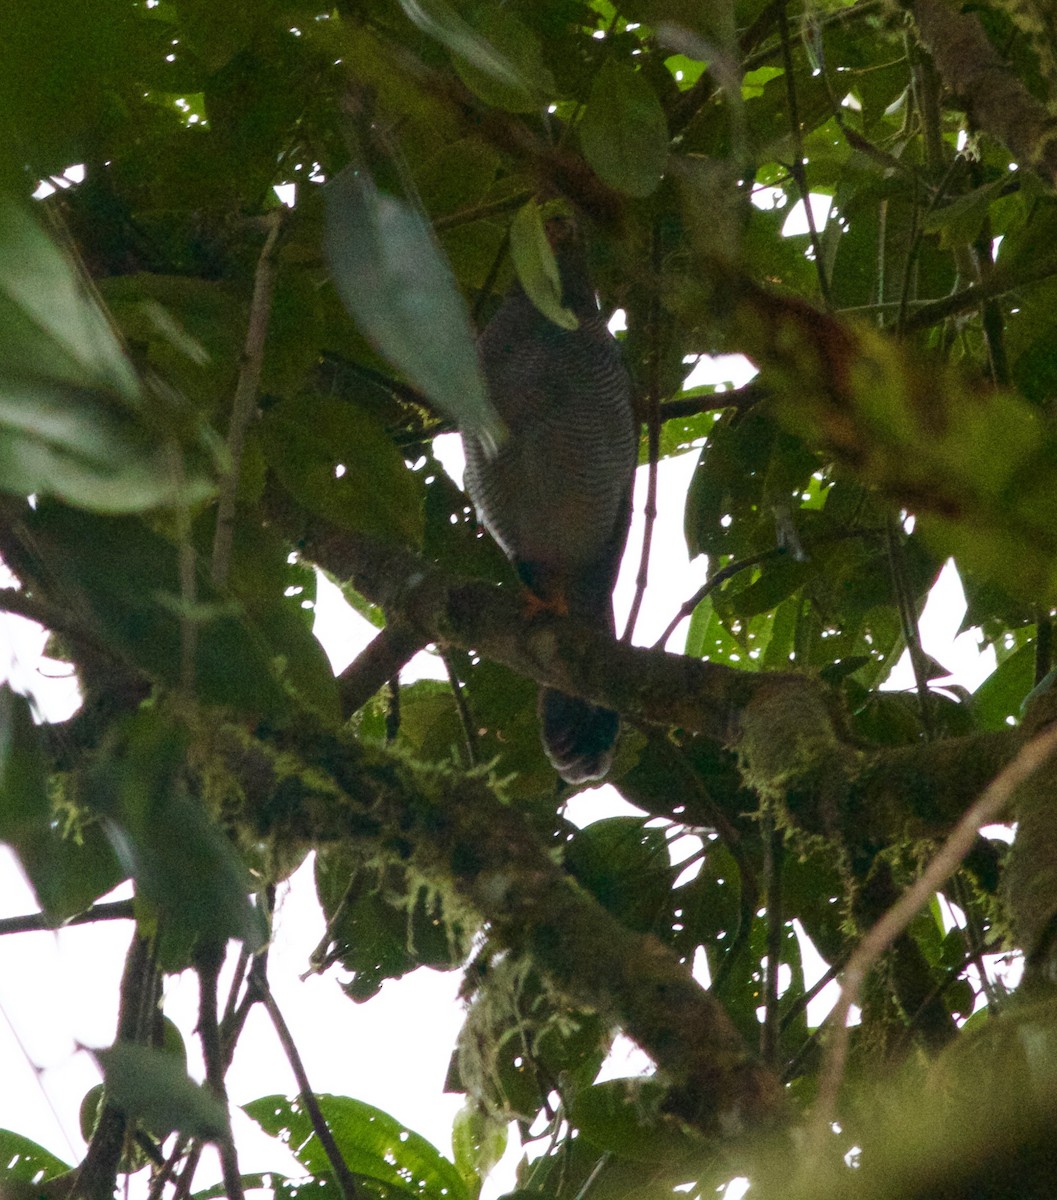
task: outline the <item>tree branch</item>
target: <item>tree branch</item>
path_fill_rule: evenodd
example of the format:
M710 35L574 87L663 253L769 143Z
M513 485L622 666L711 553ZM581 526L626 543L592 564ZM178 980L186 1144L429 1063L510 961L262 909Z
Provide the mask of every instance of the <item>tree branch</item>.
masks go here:
M380 748L371 748L327 734L292 730L278 735L275 749L233 733L227 755L230 769L243 783L247 820L260 835L301 845L336 843L386 848L443 888L452 888L486 921L494 944L530 958L572 1001L595 1008L641 1046L672 1081L669 1109L711 1135L774 1115L782 1099L775 1076L754 1061L720 1003L694 981L687 967L655 937L630 931L560 868L522 813L500 800L482 778L454 771L418 767ZM294 754L313 770L294 775L277 771L278 756Z
M1057 120L1044 104L1034 98L990 43L976 14L953 9L945 0L912 0L910 7L922 39L947 87L961 100L972 123L1003 144L1021 165L1034 169L1051 184L1057 183Z
M264 958L258 958L251 968L250 985L256 998L261 1002L271 1021L295 1078L299 1091L299 1096L333 1172L342 1200L361 1200L365 1193L349 1168L327 1124L310 1083L294 1039L269 987Z
M817 1146L825 1139L834 1118L848 1046L847 1016L867 973L880 956L957 868L971 848L980 829L1000 817L1018 787L1048 763L1057 750L1057 727L1050 726L1024 746L1014 760L996 776L976 802L963 816L944 844L915 882L867 933L850 956L843 973L841 996L831 1015L832 1035L820 1075L819 1093L812 1127Z
M246 433L255 408L263 362L276 274L275 249L282 222L283 209L276 209L270 216L267 235L257 265L247 331L233 403L227 443L231 459L231 470L224 479L219 500L211 566L211 581L219 587L225 583L229 569L242 451Z
M411 658L428 643L419 632L395 621L379 632L363 651L337 676L343 716L346 720L357 711L391 679L396 676Z
M319 562L428 641L473 650L532 680L613 708L633 720L682 729L738 749L747 783L759 793L785 793L796 783L789 813L801 829L830 836L839 818L847 845L887 845L897 829L919 837L944 836L982 787L1018 751L1021 735L1015 730L975 734L930 745L865 750L848 742L842 728L838 700L815 679L790 673L756 673L664 652L619 644L603 632L551 613L528 619L517 597L490 584L454 577L408 550L333 526L304 512L283 495L273 491L266 501L270 518L310 560Z

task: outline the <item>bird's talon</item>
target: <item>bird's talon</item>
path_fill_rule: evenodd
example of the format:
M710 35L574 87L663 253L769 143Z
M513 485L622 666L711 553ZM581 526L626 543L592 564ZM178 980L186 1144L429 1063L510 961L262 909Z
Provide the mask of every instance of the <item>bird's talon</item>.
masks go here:
M525 617L530 620L546 615L569 616L569 607L566 598L562 595L549 598L544 598L527 589L524 593L525 601Z

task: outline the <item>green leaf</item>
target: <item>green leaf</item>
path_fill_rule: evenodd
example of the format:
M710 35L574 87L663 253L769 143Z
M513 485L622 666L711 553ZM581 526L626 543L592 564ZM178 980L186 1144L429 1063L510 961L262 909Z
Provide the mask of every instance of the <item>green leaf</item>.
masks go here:
M539 40L534 32L520 20L509 7L487 3L478 6L471 18L474 31L478 37L477 48L483 40L490 52L488 62L484 62L479 53L454 53L453 63L461 79L481 99L500 108L516 112L527 112L540 109L555 92L555 80L543 59ZM498 58L507 68L503 77L497 76L491 66Z
M63 587L64 602L89 615L100 635L152 678L176 685L182 681L183 646L188 626L195 630L195 692L202 701L231 706L245 712L276 715L289 709L290 698L279 683L271 651L258 628L248 621L233 598L219 595L208 582L206 564L199 563L194 604L184 601L179 566L179 546L138 519L98 516L48 502L25 514L24 522L34 541L35 550Z
M313 511L342 526L386 540L396 540L415 546L421 545L424 529L423 492L419 477L409 470L402 455L379 421L360 406L325 396L306 394L283 402L269 410L258 431L267 460L289 492Z
M316 1097L333 1138L351 1172L426 1200L469 1200L466 1186L456 1167L426 1140L383 1111L352 1098L322 1094ZM277 1095L259 1098L243 1106L244 1111L268 1133L282 1140L312 1175L322 1177L331 1175L329 1162L300 1101Z
M607 60L596 75L579 129L584 154L598 175L610 186L631 196L642 198L656 190L667 163L669 138L666 117L656 94L644 76L629 65L620 65L614 60Z
M379 191L366 174L349 166L327 186L325 248L334 283L348 311L377 350L415 386L465 431L494 449L505 437L504 426L487 397L477 358L469 317L449 268L422 218L402 200Z
M569 872L627 927L638 932L653 932L662 937L671 930L672 886L676 873L671 863L664 831L657 828L647 828L644 819L636 817L614 817L596 821L576 833L566 847L565 862Z
M57 1178L72 1169L68 1164L37 1143L17 1133L4 1129L0 1133L0 1161L4 1168L0 1172L0 1189L6 1194L12 1180L34 1183Z
M130 1116L140 1120L151 1129L160 1133L178 1132L207 1140L215 1140L225 1135L229 1128L227 1111L221 1101L203 1086L191 1079L177 1057L169 1053L130 1043L118 1043L109 1049L93 1051L103 1072L107 1101Z
M673 1119L664 1117L661 1108L666 1092L665 1085L655 1079L611 1079L579 1091L569 1104L569 1119L594 1146L622 1158L646 1163L671 1164L700 1151L700 1143Z
M124 877L97 824L87 822L80 829L65 831L54 817L48 791L47 771L38 728L34 723L28 701L5 685L0 686L0 838L15 850L44 912L54 921L63 920L85 909L96 898L117 884Z
M423 31L446 47L454 55L456 68L466 84L486 101L514 111L528 111L538 106L554 85L539 56L538 43L532 45L532 34L511 13L484 11L476 29L443 0L398 0L406 16Z
M1022 705L1034 685L1036 645L1033 640L1023 645L1002 661L973 694L972 707L979 728L993 730L1008 729L1011 723L1009 718L1019 721Z
M319 968L339 961L351 977L342 988L352 1000L363 1001L375 996L386 979L399 978L422 965L444 970L460 966L469 948L466 931L447 914L439 893L431 893L397 864L381 869L363 863L361 856L335 846L316 853L315 880L320 903L328 922L326 935L312 958Z
M480 1191L481 1183L500 1160L505 1152L508 1139L506 1122L497 1118L475 1101L469 1100L456 1115L452 1130L452 1143L456 1166L466 1184L470 1200L474 1200Z
M575 331L580 323L571 310L562 305L562 284L556 260L545 229L539 206L535 200L531 198L515 215L510 228L510 250L516 272L525 292L542 314L561 328Z
M189 734L159 708L145 708L124 723L108 753L104 754L87 780L88 799L101 816L116 853L137 884L137 898L148 902L161 926L159 958L170 970L186 967L196 942L222 943L230 938L240 938L251 952L263 945L268 935L263 915L248 899L254 885L233 846L204 809L202 801L189 793L185 779Z
M34 724L28 699L14 692L7 683L0 685L0 839L17 847L21 840L29 835L49 829L51 808L47 793L47 776L37 728Z
M3 332L1 361L6 375L20 370L29 373L40 366L39 350L48 345L47 378L77 387L93 387L111 393L132 408L142 401L140 384L100 307L91 300L68 259L60 252L25 206L7 197L0 197L0 328ZM41 340L33 346L24 335L35 334Z
M127 878L99 823L91 819L75 829L65 830L54 819L49 827L28 832L17 847L19 859L31 882L41 907L52 922L58 923L86 910L93 902Z
M87 292L69 261L56 247L24 206L0 195L0 488L22 494L52 494L74 504L106 512L132 512L170 504L200 502L215 491L213 476L219 460L210 445L200 440L187 456L181 452L167 403L145 394L101 307Z

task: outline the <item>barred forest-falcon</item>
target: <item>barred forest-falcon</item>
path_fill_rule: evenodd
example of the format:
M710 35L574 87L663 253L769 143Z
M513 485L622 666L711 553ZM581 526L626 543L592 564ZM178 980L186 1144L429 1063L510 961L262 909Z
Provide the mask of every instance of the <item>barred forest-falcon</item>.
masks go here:
M546 228L558 263L565 305L579 320L576 330L563 329L540 312L517 281L481 335L479 351L489 397L509 429L509 437L495 457L488 457L475 439L464 435L467 487L479 517L511 561L524 585L544 606L615 633L611 597L628 532L638 441L629 378L617 343L603 321L591 282L579 231L569 219L553 219ZM612 762L620 722L616 712L544 687L539 698L542 743L550 761L565 782L578 784L604 777Z

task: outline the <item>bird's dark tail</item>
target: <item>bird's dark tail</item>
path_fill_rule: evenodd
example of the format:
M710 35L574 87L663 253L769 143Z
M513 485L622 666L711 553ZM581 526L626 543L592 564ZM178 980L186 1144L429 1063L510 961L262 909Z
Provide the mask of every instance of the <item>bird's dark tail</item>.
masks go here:
M539 710L542 742L548 758L560 776L569 784L579 784L603 778L611 766L620 725L619 717L616 712L548 688L542 688L539 697Z

